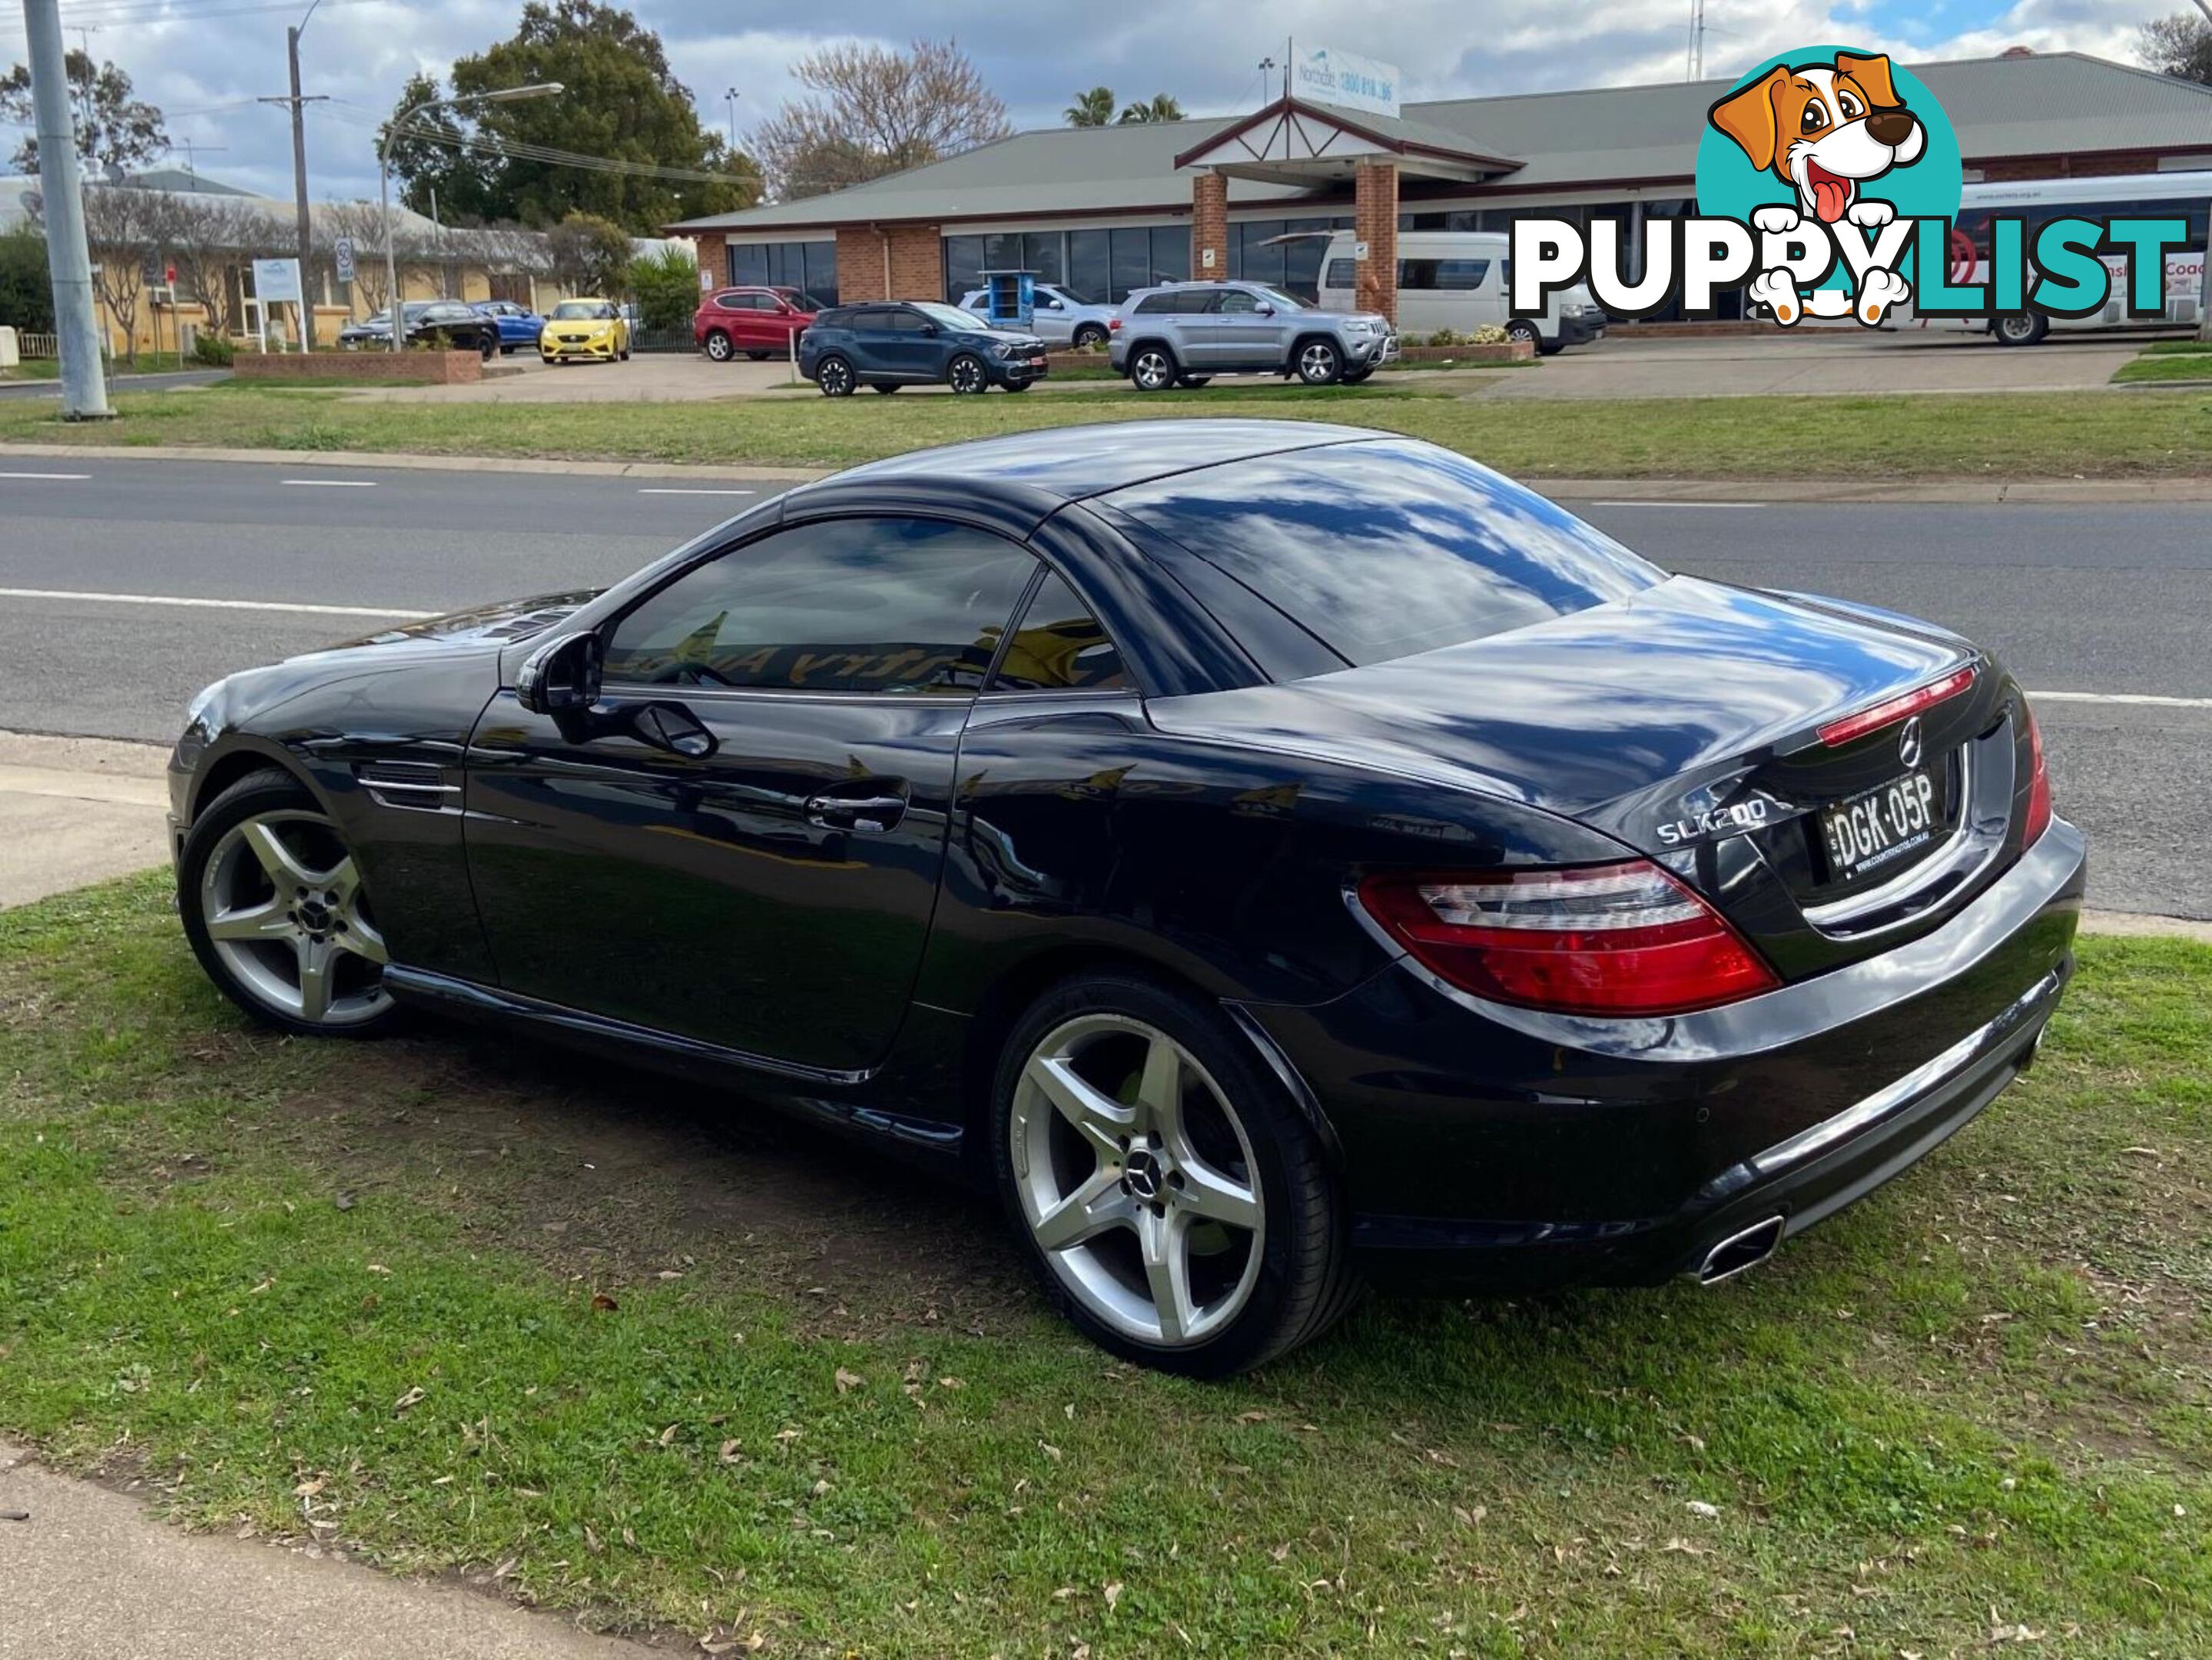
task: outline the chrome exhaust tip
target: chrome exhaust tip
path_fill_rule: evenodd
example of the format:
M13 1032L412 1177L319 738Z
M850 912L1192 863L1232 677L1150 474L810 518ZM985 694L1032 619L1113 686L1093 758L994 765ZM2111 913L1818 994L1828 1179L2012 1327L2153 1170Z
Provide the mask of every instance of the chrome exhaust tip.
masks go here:
M1717 1285L1759 1264L1773 1254L1784 1236L1784 1219L1778 1213L1717 1242L1706 1253L1694 1275L1701 1285Z

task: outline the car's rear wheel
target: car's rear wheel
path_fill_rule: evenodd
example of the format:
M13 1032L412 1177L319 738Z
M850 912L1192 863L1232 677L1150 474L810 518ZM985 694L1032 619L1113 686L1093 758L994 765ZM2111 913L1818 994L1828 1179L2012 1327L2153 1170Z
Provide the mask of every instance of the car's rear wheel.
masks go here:
M1103 326L1097 324L1085 324L1078 326L1073 331L1071 344L1075 349L1102 348L1108 344L1109 333Z
M952 359L946 368L946 382L955 394L976 395L987 392L989 385L988 370L981 359L969 353L962 353Z
M1330 341L1312 338L1302 344L1297 350L1295 361L1297 377L1308 386L1324 386L1334 383L1342 375L1344 361L1341 350Z
M287 1031L321 1036L365 1036L388 1025L398 1012L381 980L387 953L358 869L339 830L299 781L279 769L257 771L230 787L199 812L182 849L178 869L179 906L190 947L217 988L254 1018Z
M2041 341L2049 331L2048 319L2039 314L2025 313L2002 314L1991 326L1998 344L2004 345L2032 345Z
M765 350L748 350L745 354L749 361L757 362L766 361L771 354Z
M815 378L824 397L839 398L849 396L855 390L856 378L850 362L841 356L831 354L823 357L817 365Z
M1079 976L1048 992L1012 1031L1000 1061L994 1099L994 1153L1004 1196L1048 1287L1073 1324L1102 1346L1132 1359L1192 1376L1221 1377L1246 1370L1320 1335L1352 1304L1358 1286L1350 1267L1343 1201L1314 1131L1285 1088L1217 1011L1162 984L1119 973Z
M735 350L732 338L726 331L714 328L708 332L704 343L706 355L711 361L720 363L732 361Z
M1509 341L1526 343L1533 349L1541 349L1541 333L1534 321L1526 318L1511 319L1504 327Z
M1162 391L1176 386L1180 371L1173 354L1163 346L1147 345L1139 348L1130 357L1128 368L1129 379L1138 390L1146 392Z

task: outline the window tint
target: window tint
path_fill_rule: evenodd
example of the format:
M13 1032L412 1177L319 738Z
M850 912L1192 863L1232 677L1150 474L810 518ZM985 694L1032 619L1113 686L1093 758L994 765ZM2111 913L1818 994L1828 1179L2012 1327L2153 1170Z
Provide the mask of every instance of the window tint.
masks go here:
M1132 684L1119 654L1103 628L1059 575L1048 571L1013 634L992 690L1017 690L1082 688L1127 688Z
M1354 259L1346 258L1336 258L1328 262L1322 285L1332 289L1352 289L1357 288L1356 263Z
M1206 312L1216 296L1211 290L1199 289L1168 290L1152 295L1139 301L1135 309L1139 314L1198 314Z
M989 533L933 520L880 518L829 521L787 529L698 568L646 600L617 624L606 651L608 681L690 686L768 688L823 692L971 694L980 687L1018 596L1036 567L1029 553Z
M912 311L899 310L883 313L878 325L899 333L919 334L929 326L928 319Z
M1174 546L1226 572L1354 666L1384 661L1542 622L1635 593L1663 579L1664 574L1551 502L1464 458L1415 440L1388 440L1328 446L1199 470L1113 494L1108 502L1171 539Z
M1473 290L1481 289L1492 263L1487 259L1408 258L1399 260L1399 284L1401 289L1419 289Z
M1216 309L1220 314L1249 314L1255 313L1261 302L1255 295L1242 290L1231 289L1223 293Z

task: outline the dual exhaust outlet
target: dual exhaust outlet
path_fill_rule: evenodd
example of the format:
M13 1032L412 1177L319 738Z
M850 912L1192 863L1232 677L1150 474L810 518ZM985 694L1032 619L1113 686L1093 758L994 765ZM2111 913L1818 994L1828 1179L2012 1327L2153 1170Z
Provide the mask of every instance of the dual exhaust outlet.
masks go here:
M1773 1254L1784 1237L1784 1218L1777 1213L1713 1243L1692 1274L1701 1285L1711 1286L1723 1282L1763 1262Z

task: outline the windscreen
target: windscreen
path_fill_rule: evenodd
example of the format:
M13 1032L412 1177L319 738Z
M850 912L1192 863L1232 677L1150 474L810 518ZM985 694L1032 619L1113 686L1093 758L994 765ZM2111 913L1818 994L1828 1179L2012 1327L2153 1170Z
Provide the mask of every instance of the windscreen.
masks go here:
M1113 493L1107 504L1171 540L1171 550L1203 560L1235 579L1355 666L1380 662L1521 628L1635 593L1664 579L1666 574L1544 498L1460 455L1415 440L1379 439L1305 449L1207 467Z

